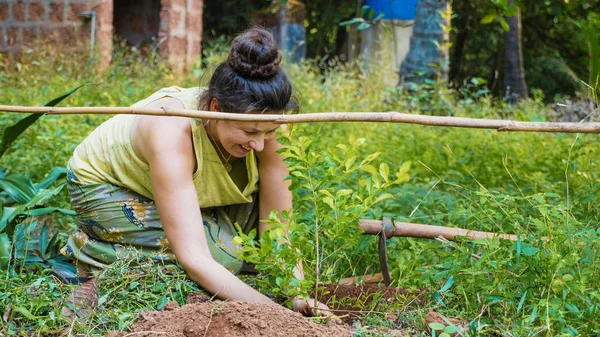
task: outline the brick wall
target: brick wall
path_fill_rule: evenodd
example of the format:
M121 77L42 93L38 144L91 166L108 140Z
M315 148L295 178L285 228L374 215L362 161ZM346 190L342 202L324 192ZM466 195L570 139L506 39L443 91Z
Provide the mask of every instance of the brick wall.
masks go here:
M34 42L39 39L47 39L63 41L73 41L74 39L89 38L89 25L84 25L84 19L78 16L79 12L91 9L92 1L83 0L0 0L0 52L18 52L25 47L32 47Z
M200 48L202 33L202 14L203 0L161 0L160 22L159 35L159 51L161 56L167 60L174 72L179 73L190 67L200 55Z
M89 10L96 12L96 45L100 59L101 68L106 68L111 60L113 44L113 34L119 34L133 45L141 46L158 37L158 47L160 54L176 73L180 73L190 68L200 55L200 48L202 32L202 12L203 0L28 0L0 0L0 52L17 53L25 47L33 47L34 42L47 43L61 43L65 45L73 45L73 41L89 41L90 33L90 20L78 16L80 12ZM113 13L117 10L117 14L113 26Z

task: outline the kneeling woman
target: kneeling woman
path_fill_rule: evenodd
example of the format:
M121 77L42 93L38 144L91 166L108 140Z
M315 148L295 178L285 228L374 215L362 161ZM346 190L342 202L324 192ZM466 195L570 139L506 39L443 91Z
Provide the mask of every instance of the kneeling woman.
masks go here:
M77 213L78 231L71 236L62 252L77 260L78 270L91 271L103 268L118 259L126 246L132 246L145 255L160 261L177 261L185 270L191 279L209 292L221 298L239 301L272 303L270 299L250 287L235 276L244 265L236 256L236 248L231 239L237 234L233 224L238 223L246 232L257 225L259 234L265 230L265 222L270 212L291 209L292 198L288 183L283 180L288 174L286 165L276 151L280 147L275 138L277 124L192 119L180 117L119 115L105 122L94 131L77 147L69 164L68 185L73 206ZM295 107L289 78L280 68L281 57L269 32L258 28L253 28L235 37L228 58L216 68L207 88L182 89L177 87L163 89L133 106L151 108L195 109L236 113L285 113ZM294 309L307 314L312 314L307 301L294 300ZM296 276L303 277L299 267Z

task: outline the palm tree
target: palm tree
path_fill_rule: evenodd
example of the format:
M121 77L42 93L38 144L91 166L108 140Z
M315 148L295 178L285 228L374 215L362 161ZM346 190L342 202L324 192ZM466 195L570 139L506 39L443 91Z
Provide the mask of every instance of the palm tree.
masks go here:
M520 98L527 98L527 86L525 80L525 76L522 53L521 20L520 9L516 8L516 15L512 16L506 17L506 21L508 25L509 29L505 34L505 66L504 87L509 97L509 101L513 103ZM509 0L509 5L514 5L514 0Z
M421 83L425 79L437 79L439 74L441 80L446 81L448 72L448 53L447 42L449 38L449 33L450 18L443 13L448 13L450 9L450 5L448 0L419 0L417 4L414 29L410 44L410 50L400 69L400 73L401 83L411 82L416 83Z

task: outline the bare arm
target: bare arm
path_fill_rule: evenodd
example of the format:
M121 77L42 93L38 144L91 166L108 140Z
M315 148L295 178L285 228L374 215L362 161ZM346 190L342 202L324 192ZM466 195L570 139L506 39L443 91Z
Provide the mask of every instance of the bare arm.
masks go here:
M195 187L192 178L196 165L192 141L190 122L188 118L144 116L138 120L136 127L138 140L134 148L150 166L154 197L164 230L173 252L192 280L211 293L221 298L247 302L258 302L273 303L270 299L251 288L213 259L207 244ZM148 106L159 106L178 107L170 98L169 102L158 100Z
M289 188L291 182L283 180L288 176L288 169L281 156L276 151L282 147L275 138L265 140L263 151L257 153L260 180L259 181L259 191L260 195L259 212L260 221L259 226L259 236L267 229L266 221L271 211L275 211L280 212L284 210L291 210L292 206L292 194Z
M260 220L259 227L259 232L261 235L264 230L268 229L266 221L271 211L275 210L279 212L286 210L291 211L292 205L292 194L289 188L291 182L283 180L288 176L288 169L282 158L276 151L282 147L274 138L265 141L264 150L257 153L259 164L259 176L260 174L259 189L260 196L259 211ZM293 304L293 310L301 313L306 316L321 315L328 316L331 314L327 306L312 299L307 301L299 299L294 299ZM304 275L302 265L302 261L298 261L293 273L298 280L304 280ZM311 304L323 311L319 311L311 308ZM285 239L289 241L289 236Z
M280 212L284 210L291 211L292 205L292 194L289 188L291 182L284 180L289 174L287 166L282 158L276 151L282 147L275 138L265 140L264 150L257 154L259 165L259 173L260 177L259 186L260 199L259 208L259 218L260 216L259 231L260 236L267 228L267 220L270 213L274 210ZM294 272L295 277L300 280L304 279L302 264L299 260ZM289 236L285 239L289 240Z

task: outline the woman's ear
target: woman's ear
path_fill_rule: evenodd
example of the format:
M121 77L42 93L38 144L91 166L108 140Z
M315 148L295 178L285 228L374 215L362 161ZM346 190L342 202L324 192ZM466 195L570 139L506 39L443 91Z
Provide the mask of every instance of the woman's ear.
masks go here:
M220 110L218 102L216 98L212 98L209 105L209 110L212 111L216 112L220 112Z

